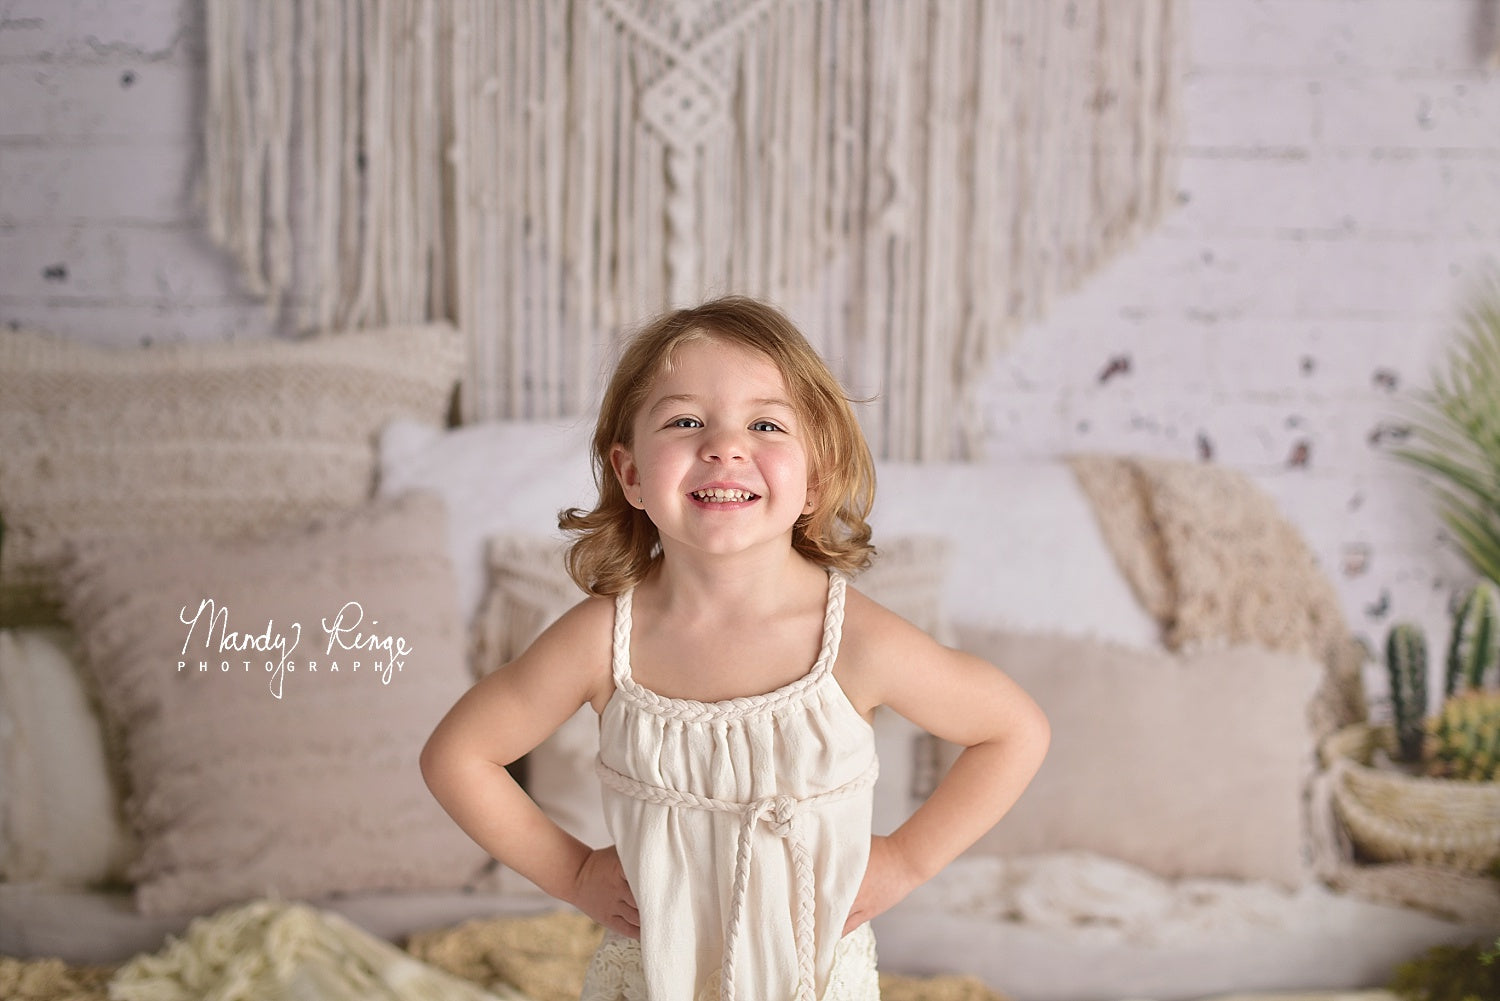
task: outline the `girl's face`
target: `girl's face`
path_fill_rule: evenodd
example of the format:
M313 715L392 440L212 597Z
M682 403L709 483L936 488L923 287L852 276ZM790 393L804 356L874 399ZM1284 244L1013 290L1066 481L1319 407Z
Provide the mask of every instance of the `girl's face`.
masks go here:
M670 370L660 375L633 421L633 445L615 444L610 462L628 500L651 518L661 536L664 554L675 546L706 555L720 556L791 544L792 527L801 515L811 510L814 502L805 432L779 369L767 355L707 335L678 346Z

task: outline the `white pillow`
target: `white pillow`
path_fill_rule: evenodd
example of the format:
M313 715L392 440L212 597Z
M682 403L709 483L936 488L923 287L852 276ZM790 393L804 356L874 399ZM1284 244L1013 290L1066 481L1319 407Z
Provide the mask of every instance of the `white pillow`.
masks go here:
M459 607L466 620L472 619L485 592L487 539L500 534L563 538L557 526L558 512L566 507L591 507L596 495L590 467L591 422L582 418L571 421L543 422L488 422L446 431L407 418L394 421L381 433L378 496L393 496L415 488L439 494L447 507L449 551L457 579Z
M1135 647L1162 648L1159 626L1140 605L1105 542L1089 502L1068 465L1058 458L926 464L877 462L878 489L871 519L876 546L896 535L939 535L950 541L951 557L942 597L946 616L956 625L973 625L1095 638Z
M61 628L0 630L0 879L70 886L89 886L122 880L132 850L109 765L101 727L79 670L72 637Z

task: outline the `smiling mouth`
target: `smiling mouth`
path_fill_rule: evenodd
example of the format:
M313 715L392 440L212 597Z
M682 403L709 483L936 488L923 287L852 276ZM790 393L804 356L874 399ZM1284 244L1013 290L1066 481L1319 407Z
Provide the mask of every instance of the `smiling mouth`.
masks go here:
M759 496L748 491L737 489L727 489L716 488L694 491L689 495L694 499L706 503L720 503L743 502L754 500Z

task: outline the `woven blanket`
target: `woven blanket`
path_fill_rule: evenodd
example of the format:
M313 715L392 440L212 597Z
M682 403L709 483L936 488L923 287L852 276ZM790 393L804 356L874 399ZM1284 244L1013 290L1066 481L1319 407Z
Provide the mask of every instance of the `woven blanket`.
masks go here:
M258 900L196 919L181 938L172 938L159 952L138 956L119 967L70 967L57 959L21 960L0 956L0 997L16 1001L246 1001L449 1001L572 1001L579 997L588 960L602 936L602 928L577 912L559 911L533 917L478 920L414 935L403 950L366 932L337 915L302 904ZM881 974L884 1001L1006 1001L972 976L914 978Z

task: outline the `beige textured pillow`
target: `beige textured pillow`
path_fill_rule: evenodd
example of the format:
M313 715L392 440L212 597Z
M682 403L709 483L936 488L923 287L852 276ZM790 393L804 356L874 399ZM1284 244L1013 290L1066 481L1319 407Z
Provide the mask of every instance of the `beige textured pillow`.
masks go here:
M1133 649L1078 638L960 629L961 646L1001 668L1038 701L1052 723L1052 745L1039 773L1015 807L976 847L1005 855L1080 849L1119 859L1166 877L1218 877L1268 880L1292 887L1304 881L1302 800L1313 757L1306 711L1322 671L1310 657L1246 646L1185 656Z
M0 338L0 514L6 529L0 552L0 625L45 624L57 621L56 570L69 540L140 534L223 537L304 521L310 516L356 505L374 492L378 435L383 425L399 416L441 423L462 363L463 347L457 332L445 324L321 335L310 339L158 345L133 349L104 349L25 331L7 331Z
M1144 606L1161 623L1169 646L1176 651L1246 643L1324 657L1344 643L1348 634L1336 589L1295 526L1281 512L1274 501L1242 472L1219 465L1135 456L1077 455L1069 460L1081 487L1090 495L1102 532Z
M436 723L467 686L468 677L441 502L431 495L411 494L331 516L303 530L253 539L101 542L82 546L64 573L64 598L128 775L127 815L142 848L131 870L139 909L148 914L198 911L262 894L308 899L354 890L458 887L487 861L428 794L417 767L420 748ZM215 605L197 617L205 598ZM209 634L214 612L224 617Z

